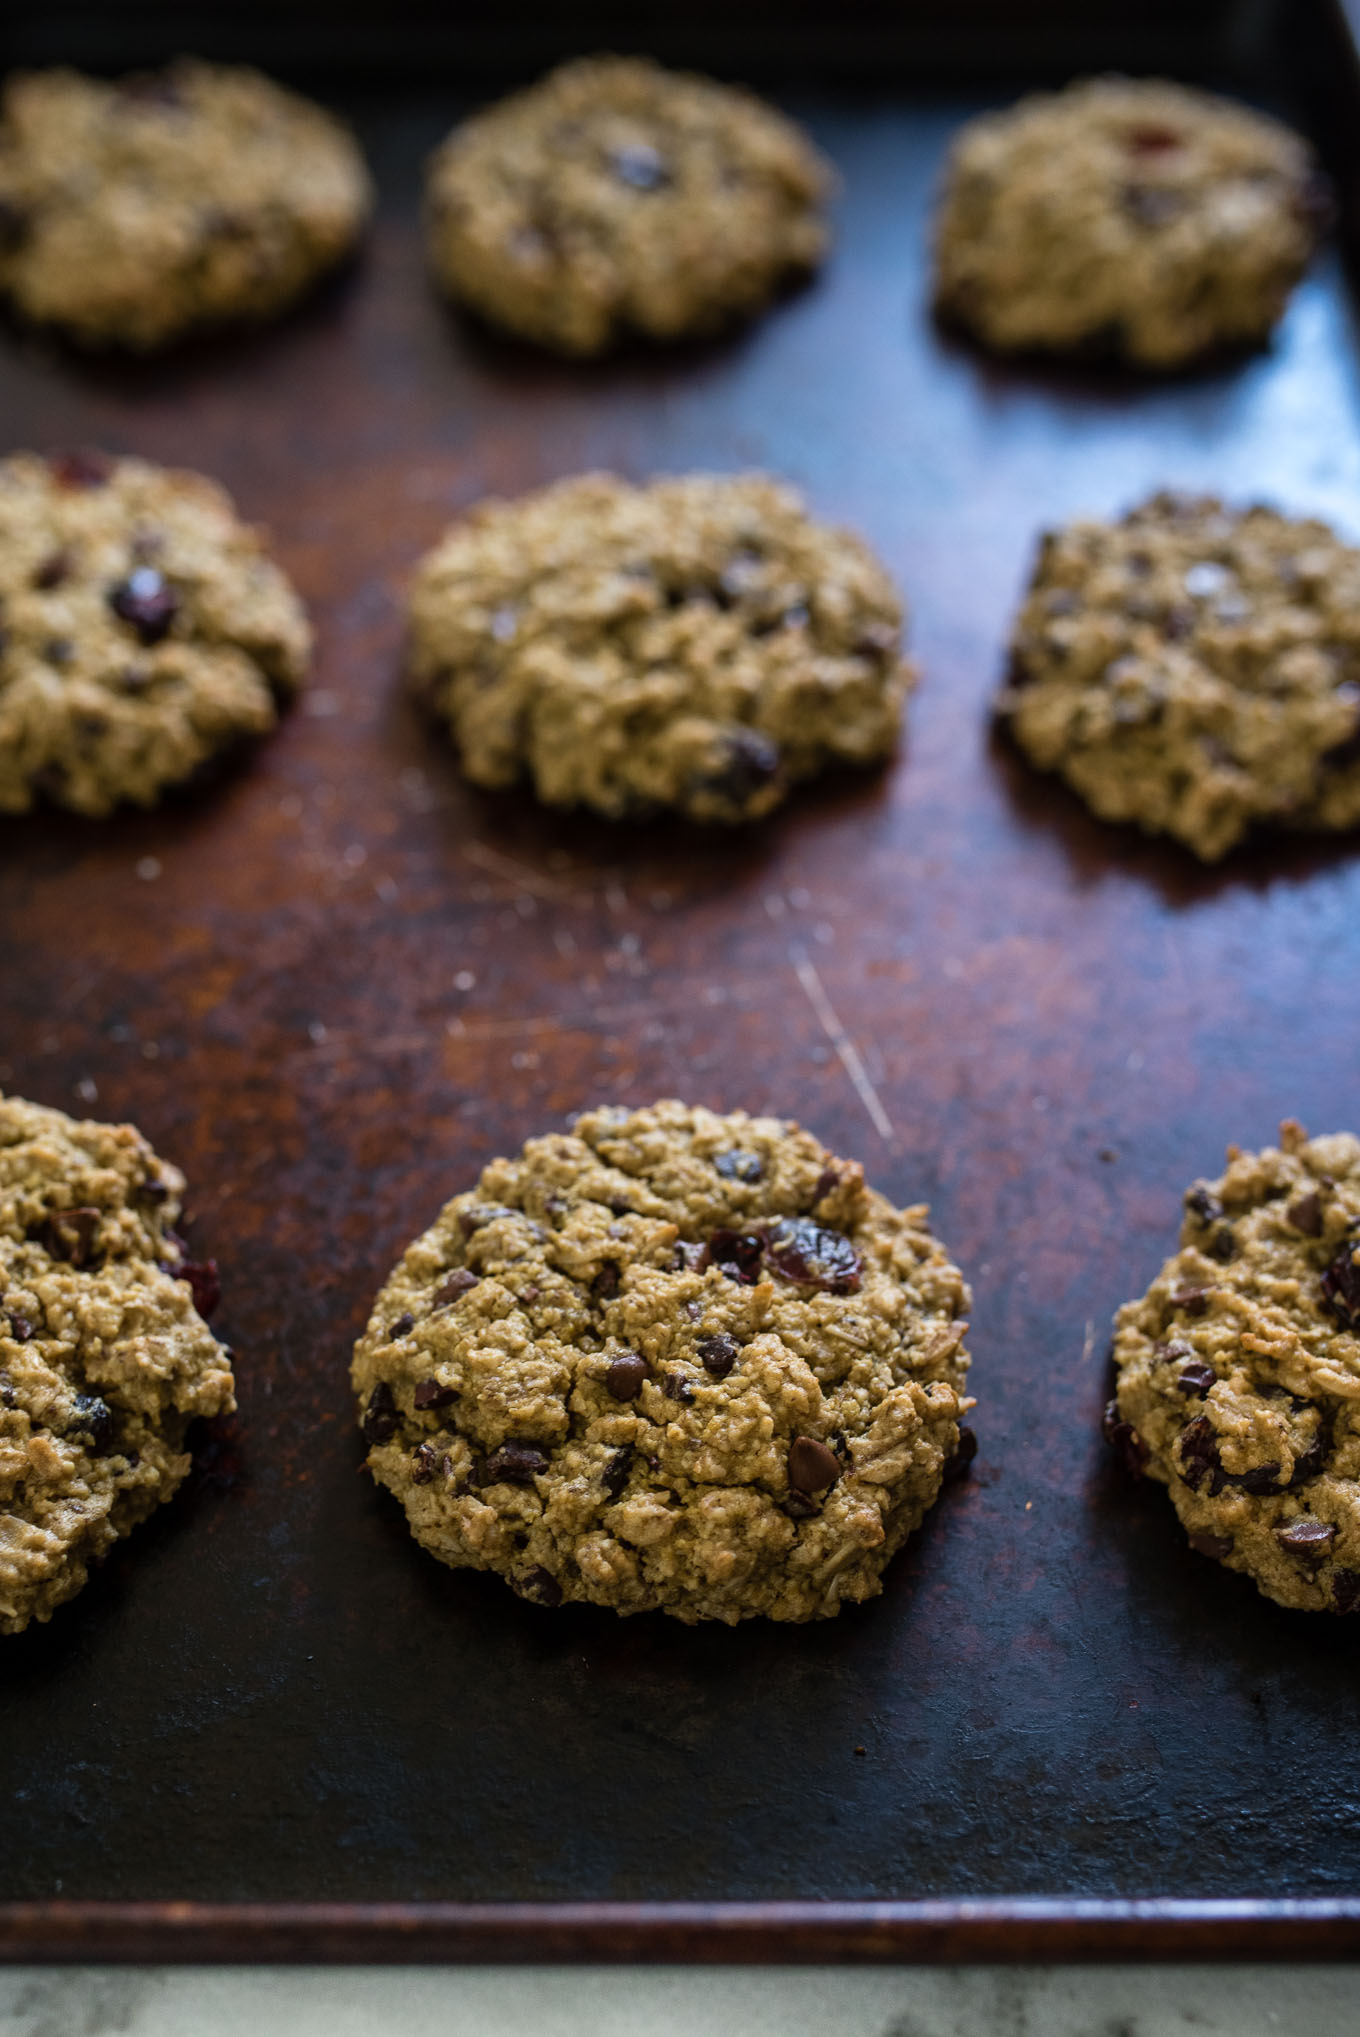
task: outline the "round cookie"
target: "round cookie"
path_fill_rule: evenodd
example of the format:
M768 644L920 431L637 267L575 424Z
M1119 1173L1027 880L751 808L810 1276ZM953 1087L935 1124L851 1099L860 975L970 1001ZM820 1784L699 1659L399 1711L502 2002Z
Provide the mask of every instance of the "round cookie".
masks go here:
M1030 589L1013 634L1011 671L997 710L1033 764L1059 773L1101 818L1176 836L1207 862L1219 859L1259 823L1328 830L1360 823L1360 554L1319 521L1287 519L1262 506L1231 512L1215 499L1161 493L1114 524L1083 520L1045 536Z
M33 1620L41 1622L83 1586L90 1566L177 1489L191 1466L184 1445L189 1422L234 1409L230 1352L215 1340L204 1319L218 1299L215 1263L193 1263L175 1229L184 1181L131 1126L84 1122L16 1098L0 1097L0 1633L17 1634Z
M925 1206L900 1211L865 1185L859 1165L832 1157L811 1134L782 1119L717 1114L670 1101L645 1109L600 1108L580 1116L571 1132L529 1140L518 1160L495 1160L407 1250L379 1296L351 1369L373 1475L401 1501L416 1539L448 1565L497 1571L523 1596L549 1606L575 1599L627 1613L660 1609L682 1620L813 1619L880 1592L882 1570L935 1500L949 1468L966 1466L974 1440L963 1430L967 1284L929 1231Z
M441 287L502 327L569 355L599 354L630 330L659 340L711 330L758 310L792 277L817 267L829 239L822 211L835 181L828 165L798 128L750 94L643 60L603 56L571 63L458 127L430 160L427 188L427 230L431 262Z
M914 671L900 660L902 608L887 575L857 538L809 520L797 495L764 477L689 476L638 487L598 473L566 481L514 502L487 501L447 534L417 569L410 604L412 681L436 714L451 726L467 777L486 787L507 786L527 772L540 799L555 806L586 805L614 819L671 807L700 822L744 822L769 812L795 782L833 764L868 765L892 751Z
M1180 1248L1141 1300L1124 1305L1116 1320L1117 1397L1106 1411L1105 1431L1132 1471L1165 1482L1193 1548L1249 1575L1264 1594L1286 1607L1342 1613L1360 1611L1360 1140L1343 1133L1309 1140L1300 1126L1285 1122L1279 1148L1249 1154L1230 1147L1226 1173L1187 1190Z
M258 533L238 521L226 493L202 476L87 452L50 458L22 452L0 462L0 812L25 812L39 795L86 815L105 815L121 801L147 806L222 750L274 728L278 699L291 693L304 673L312 638L302 607L282 572L265 556Z
M1074 84L1058 94L1036 95L965 125L951 148L936 225L937 309L998 351L1083 351L1123 357L1143 369L1171 369L1216 350L1264 341L1312 255L1329 211L1326 187L1307 142L1279 122L1231 102L1167 83L1110 77Z
M354 247L371 207L371 188L357 144L344 126L321 109L255 72L181 59L165 70L107 83L64 69L13 75L0 105L0 290L27 319L60 326L84 343L149 350L205 323L270 316L289 304Z

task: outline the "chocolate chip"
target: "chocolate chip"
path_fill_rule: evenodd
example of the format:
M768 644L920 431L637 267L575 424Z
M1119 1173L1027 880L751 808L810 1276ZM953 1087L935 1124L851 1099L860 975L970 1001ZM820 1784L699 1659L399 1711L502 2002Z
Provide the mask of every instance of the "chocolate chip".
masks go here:
M73 563L71 553L63 547L51 553L38 567L33 574L32 585L36 590L49 591L56 589L69 577Z
M672 1372L665 1375L662 1390L665 1397L684 1405L692 1404L695 1398L694 1387L682 1373Z
M93 1207L82 1206L54 1212L31 1229L28 1235L33 1241L41 1244L51 1257L78 1267L84 1267L89 1260L101 1213Z
M0 252L13 253L25 243L31 229L31 215L19 204L10 198L0 198Z
M484 1475L488 1484L502 1481L525 1484L532 1482L534 1477L547 1471L550 1461L548 1453L533 1445L516 1442L508 1442L486 1457Z
M617 1295L620 1286L621 1270L617 1262L605 1261L591 1283L591 1292L597 1299L608 1300Z
M763 1161L758 1153L741 1149L731 1149L714 1155L713 1166L723 1178L739 1180L746 1183L755 1183L763 1178Z
M1314 1237L1320 1236L1323 1229L1323 1212L1319 1196L1313 1191L1302 1197L1288 1209L1287 1214L1289 1223L1303 1234Z
M1214 1560L1222 1560L1232 1553L1233 1543L1231 1536L1217 1534L1204 1530L1190 1532L1188 1538L1191 1548L1203 1555Z
M808 1217L781 1218L770 1228L766 1242L766 1256L775 1269L789 1282L838 1294L848 1294L859 1290L863 1264L851 1241L841 1233L816 1224Z
M135 1200L154 1206L162 1205L169 1197L169 1189L166 1183L158 1177L150 1177L137 1185L133 1192Z
M1175 1383L1178 1390L1188 1396L1204 1398L1215 1384L1216 1374L1212 1366L1201 1360L1193 1359L1179 1370Z
M1360 1611L1360 1573L1347 1569L1338 1568L1332 1574L1332 1596L1337 1613L1348 1614Z
M1103 1410L1101 1426L1102 1434L1107 1443L1119 1453L1128 1472L1135 1478L1141 1477L1150 1455L1149 1449L1132 1425L1121 1417L1117 1401L1112 1399Z
M135 629L143 645L150 646L160 641L168 634L180 606L179 596L155 567L139 566L109 591L108 604L119 618Z
M651 1376L652 1367L642 1354L630 1351L622 1354L612 1361L605 1376L605 1387L612 1397L621 1402L628 1402L637 1398L646 1379Z
M1179 1358L1189 1358L1194 1356L1193 1347L1183 1339L1171 1339L1153 1344L1154 1355L1162 1361L1171 1362Z
M833 1450L820 1440L801 1434L792 1441L788 1456L788 1476L790 1485L797 1491L807 1494L819 1493L833 1486L841 1476L841 1465Z
M1182 1478L1196 1492L1208 1481L1208 1489L1211 1496L1221 1491L1225 1482L1216 1433L1207 1415L1198 1416L1181 1431L1177 1444Z
M1213 1223L1224 1215L1223 1203L1201 1182L1187 1192L1184 1199L1185 1207L1203 1223Z
M10 1312L8 1319L12 1338L17 1342L24 1343L31 1340L35 1332L33 1323L22 1313Z
M423 1484L431 1481L440 1465L441 1455L431 1442L425 1442L418 1446L412 1457L411 1479L414 1484Z
M1316 1567L1322 1560L1335 1538L1337 1531L1334 1525L1306 1515L1274 1529L1275 1538L1282 1549L1312 1567Z
M742 1284L755 1284L760 1277L763 1240L759 1235L739 1233L726 1227L712 1233L700 1262L701 1266L715 1266L725 1277Z
M17 1404L11 1376L7 1371L0 1370L0 1407L11 1409Z
M730 729L723 736L724 760L715 771L704 776L699 787L734 807L741 808L757 793L778 775L782 758L779 748L769 737L754 729L738 726Z
M1173 1292L1168 1298L1168 1307L1174 1310L1178 1309L1191 1316L1201 1316L1206 1313L1211 1290L1205 1287L1187 1286Z
M946 1484L954 1483L964 1477L977 1454L978 1444L975 1432L965 1426L959 1426L958 1443L954 1452L944 1463L941 1480Z
M602 1485L611 1500L617 1500L626 1486L629 1478L633 1450L631 1446L623 1445L614 1450L602 1473Z
M185 1260L174 1269L173 1277L190 1285L196 1311L205 1322L210 1319L220 1302L221 1288L218 1264L214 1258L202 1262Z
M671 172L659 151L645 143L622 143L608 149L608 159L611 170L618 179L636 190L648 192L662 188L671 181Z
M1308 1448L1296 1457L1289 1484L1291 1489L1299 1487L1320 1475L1324 1469L1327 1450L1331 1439L1331 1422L1324 1418Z
M735 1338L725 1331L697 1340L696 1352L705 1370L715 1379L722 1379L729 1375L739 1359L741 1347Z
M494 1221L523 1214L504 1205L486 1204L475 1204L460 1212L458 1222L464 1237L469 1237L477 1230Z
M393 1340L404 1338L415 1326L415 1317L408 1312L403 1314L393 1321L389 1328L389 1338Z
M95 1449L101 1452L105 1451L112 1439L114 1424L113 1412L101 1396L80 1393L74 1398L71 1421L68 1426L68 1433L83 1431L88 1434Z
M446 1406L459 1398L457 1390L442 1383L437 1379L433 1377L417 1383L413 1395L414 1408L421 1410Z
M90 489L106 485L113 471L113 463L107 456L95 449L79 449L48 457L48 470L57 485L67 490Z
M1321 1284L1324 1303L1345 1329L1352 1330L1360 1326L1360 1266L1356 1257L1357 1246L1360 1242L1353 1234L1342 1246L1322 1276Z
M549 1607L558 1607L563 1601L563 1592L560 1583L543 1566L536 1566L515 1581L515 1587L518 1593L536 1603Z
M1262 1496L1279 1491L1280 1461L1276 1460L1249 1469L1242 1474L1225 1474L1226 1481L1253 1495Z
M809 1518L818 1512L817 1500L806 1494L795 1490L790 1493L783 1504L783 1511L790 1519L797 1520Z
M454 1302L478 1283L478 1276L463 1267L450 1273L435 1292L431 1304L436 1308L446 1306Z
M398 1410L391 1387L386 1381L379 1381L374 1388L361 1424L362 1432L370 1443L381 1444L391 1439L398 1426Z

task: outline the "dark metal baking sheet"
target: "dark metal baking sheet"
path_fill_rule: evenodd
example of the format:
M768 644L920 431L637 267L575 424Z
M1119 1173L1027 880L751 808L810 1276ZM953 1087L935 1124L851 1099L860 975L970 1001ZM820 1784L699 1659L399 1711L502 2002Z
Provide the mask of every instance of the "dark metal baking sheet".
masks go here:
M1360 1886L1354 1715L1360 1624L1291 1616L1186 1548L1161 1491L1130 1488L1097 1441L1109 1317L1170 1249L1183 1183L1292 1113L1317 1130L1359 1124L1360 859L1353 841L1262 843L1215 871L1098 823L989 736L985 708L1038 528L1079 509L1115 510L1164 481L1321 512L1360 539L1360 355L1339 258L1323 259L1266 354L1165 383L995 366L938 334L925 311L928 197L949 133L978 101L876 86L785 94L844 170L837 253L822 280L729 342L573 368L480 334L442 309L425 284L415 217L420 160L459 106L452 87L350 99L381 182L382 213L361 266L280 327L132 366L88 361L10 330L0 341L0 443L98 443L217 473L273 535L320 629L313 688L274 742L208 793L96 826L53 815L0 827L3 1082L40 1101L134 1120L191 1175L196 1245L223 1263L222 1330L238 1353L240 1419L203 1442L192 1483L47 1627L5 1644L0 1662L0 1952L15 1956L925 1956L1354 1949ZM589 1100L670 1095L798 1114L899 1200L922 1198L974 1282L978 1463L893 1567L882 1599L824 1626L716 1631L521 1604L493 1579L449 1574L414 1548L395 1506L359 1476L345 1365L372 1291L402 1244L482 1162ZM752 464L779 470L874 542L907 590L924 678L895 767L810 790L762 829L736 835L606 826L472 793L399 695L402 575L459 508L594 464L630 473ZM1326 122L1309 82L1351 91L1325 8L1292 8L1274 56L1258 9L1231 11L1219 71ZM828 1005L859 1051L854 1076Z

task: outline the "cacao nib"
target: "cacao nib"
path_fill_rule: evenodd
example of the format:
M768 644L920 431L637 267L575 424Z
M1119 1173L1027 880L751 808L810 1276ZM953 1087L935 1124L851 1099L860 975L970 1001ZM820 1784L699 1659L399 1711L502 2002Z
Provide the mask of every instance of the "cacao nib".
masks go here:
M89 1435L94 1448L101 1452L106 1451L112 1439L114 1426L113 1412L101 1396L81 1393L75 1396L68 1432L83 1432Z
M135 630L143 645L149 646L161 641L168 633L180 608L180 598L158 569L150 566L139 566L109 591L108 602L115 614Z
M696 1352L705 1370L715 1379L725 1378L731 1373L740 1356L740 1346L735 1338L726 1332L721 1332L699 1339L696 1344Z
M769 1229L765 1246L767 1259L783 1277L793 1283L842 1295L858 1291L863 1266L858 1252L842 1233L820 1226L807 1217L780 1218Z
M942 1479L945 1484L952 1484L967 1475L969 1468L977 1453L978 1443L975 1432L967 1426L960 1426L958 1445L943 1467Z
M807 1494L817 1494L832 1487L841 1477L841 1465L834 1451L820 1440L804 1435L794 1437L788 1456L788 1476L790 1485L795 1491Z
M1183 1365L1179 1371L1175 1382L1178 1390L1188 1396L1204 1398L1215 1384L1216 1375L1212 1367L1205 1362L1193 1358L1189 1363Z
M1344 1329L1353 1330L1360 1326L1360 1268L1355 1255L1360 1240L1353 1235L1343 1244L1322 1276L1321 1284L1324 1302Z
M415 1317L406 1311L389 1325L389 1338L394 1341L403 1338L415 1327Z
M763 1179L763 1164L760 1156L751 1150L731 1149L714 1156L713 1164L717 1172L725 1178L739 1180L746 1183L754 1183Z
M1105 1441L1118 1452L1128 1472L1135 1478L1141 1478L1150 1454L1148 1447L1131 1424L1120 1416L1117 1400L1112 1399L1103 1411L1101 1427Z
M611 1500L617 1500L627 1485L633 1454L632 1446L624 1445L614 1450L604 1469L602 1476L602 1485Z
M640 1354L632 1351L621 1354L612 1361L605 1376L605 1388L613 1398L621 1402L629 1402L637 1398L645 1381L651 1374L652 1369L648 1361Z
M722 1228L712 1233L704 1252L700 1267L714 1266L728 1278L738 1283L754 1285L760 1278L763 1241L760 1236Z
M1308 1236L1316 1237L1321 1235L1323 1228L1323 1216L1320 1198L1314 1190L1301 1198L1287 1210L1288 1220L1295 1229Z
M1312 1567L1321 1563L1338 1531L1334 1525L1305 1515L1275 1529L1275 1538L1282 1549Z
M550 1461L549 1454L537 1447L526 1443L508 1442L486 1457L484 1473L487 1484L502 1481L525 1484L532 1482L535 1476L547 1471Z
M432 1377L417 1383L413 1395L413 1404L416 1409L423 1410L449 1405L459 1397L457 1390Z
M381 1444L390 1440L398 1426L398 1410L391 1387L386 1381L379 1381L374 1388L361 1424L363 1434L370 1443Z
M563 1591L558 1581L543 1566L535 1566L514 1582L518 1593L536 1603L555 1608L563 1602Z
M437 1308L450 1305L478 1283L478 1276L464 1268L456 1269L447 1276L433 1296L433 1306Z

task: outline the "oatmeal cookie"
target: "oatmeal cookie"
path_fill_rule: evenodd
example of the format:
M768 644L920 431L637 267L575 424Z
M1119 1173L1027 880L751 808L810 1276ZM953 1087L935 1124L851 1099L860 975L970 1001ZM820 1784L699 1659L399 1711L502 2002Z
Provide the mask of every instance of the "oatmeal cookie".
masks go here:
M693 75L668 72L651 61L604 56L573 62L457 128L431 159L427 190L427 226L431 262L441 286L495 323L568 355L596 355L631 330L660 340L713 329L758 310L786 281L819 265L829 239L822 209L835 181L827 164L798 128L752 95Z
M1131 1470L1165 1482L1194 1549L1248 1575L1263 1593L1286 1607L1342 1613L1360 1611L1360 1140L1346 1133L1310 1139L1297 1123L1283 1124L1280 1147L1250 1154L1231 1147L1226 1173L1187 1190L1180 1247L1141 1300L1124 1305L1116 1320L1117 1397L1106 1411L1105 1432Z
M42 1621L83 1586L90 1566L177 1489L190 1467L184 1439L190 1421L234 1409L230 1354L206 1328L219 1286L214 1262L193 1263L175 1229L184 1181L131 1126L84 1122L13 1097L0 1097L0 1633L17 1634L33 1620Z
M902 608L884 571L855 536L810 521L795 493L763 477L690 476L633 487L612 476L587 474L514 501L484 503L443 538L417 571L410 606L412 680L437 715L451 725L467 776L484 787L507 786L527 772L540 799L555 806L586 805L614 819L669 807L705 823L759 818L783 799L792 783L835 763L866 765L892 751L913 671L900 660Z
M25 812L39 796L87 815L105 815L121 801L149 807L166 787L186 778L216 753L275 726L278 698L291 693L304 673L311 634L300 603L281 571L265 556L258 533L240 523L224 491L200 475L87 452L50 458L22 452L0 461L0 812Z
M1012 641L1012 666L997 707L1021 748L1041 769L1057 771L1101 818L1176 836L1205 861L1218 860L1259 823L1323 830L1348 829L1360 821L1360 554L1319 521L1288 519L1261 505L1234 512L1215 499L1161 493L1114 524L1082 520L1047 536Z
M999 351L1086 351L1122 356L1141 368L1167 370L1219 349L1263 342L1303 273L1330 213L1327 189L1307 142L1279 122L1231 102L1165 82L1106 78L1079 83L967 123L951 149L936 227L936 303L941 312Z
M782 1119L718 1114L669 1100L647 1109L597 1108L566 1133L529 1140L518 1160L495 1160L408 1250L380 1293L351 1371L373 1475L401 1501L416 1539L448 1565L497 1571L523 1596L547 1606L575 1599L629 1613L658 1608L683 1620L813 1619L880 1592L882 1570L974 1447L963 1430L967 1284L929 1231L925 1206L899 1211L807 1132Z
M61 69L12 76L0 105L0 291L29 320L60 326L83 343L153 349L204 323L271 316L289 304L353 248L372 204L368 176L353 136L329 114L250 69L217 67L184 58L161 71L110 83Z

